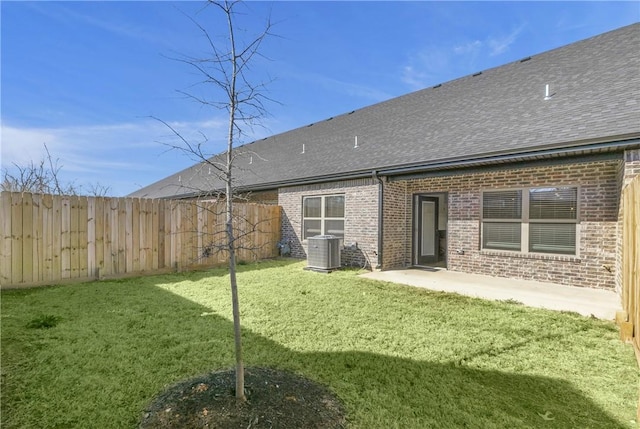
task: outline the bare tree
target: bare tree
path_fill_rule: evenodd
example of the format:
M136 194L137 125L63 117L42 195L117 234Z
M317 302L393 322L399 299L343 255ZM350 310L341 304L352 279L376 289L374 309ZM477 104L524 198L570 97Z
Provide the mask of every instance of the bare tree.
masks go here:
M46 144L44 144L46 156L37 162L31 161L26 165L19 165L14 163L14 171L13 173L6 169L2 171L2 180L0 187L1 191L40 193L46 194L67 195L80 195L85 193L83 187L73 182L62 183L59 177L62 166L59 165L59 159L54 160ZM106 196L110 188L97 183L90 185L87 194L94 196Z
M165 121L155 118L167 126L178 139L179 143L171 146L183 150L199 161L201 169L207 168L224 186L224 190L210 188L190 189L206 199L225 200L225 232L226 238L222 246L213 243L203 249L203 256L209 256L212 251L224 250L227 254L232 298L233 318L235 346L236 398L246 400L244 385L244 367L242 349L240 316L236 267L239 238L251 232L234 230L234 200L239 199L233 173L237 168L234 164L237 154L233 149L254 125L258 125L260 119L267 115L264 102L271 100L265 95L265 83L254 83L249 75L250 64L258 56L263 42L269 36L272 26L270 19L266 21L264 28L248 41L236 36L236 18L240 1L218 1L208 0L207 6L217 8L222 14L226 22L227 33L223 43L216 42L205 27L193 18L189 18L198 28L207 42L211 55L206 58L193 57L184 55L173 59L182 62L195 69L204 78L200 83L214 90L205 92L213 95L201 96L189 91L178 91L188 98L204 106L226 111L228 119L226 134L226 153L216 156L210 156L207 137L201 133L201 140L195 142L186 138L175 128Z

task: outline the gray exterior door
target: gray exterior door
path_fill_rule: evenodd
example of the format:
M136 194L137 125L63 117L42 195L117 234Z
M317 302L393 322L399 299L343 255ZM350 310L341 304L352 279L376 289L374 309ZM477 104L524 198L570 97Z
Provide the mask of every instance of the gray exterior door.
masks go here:
M418 196L416 203L417 215L416 219L417 223L417 240L415 249L416 253L416 263L419 265L425 265L437 263L439 254L439 240L438 225L439 201L437 197Z

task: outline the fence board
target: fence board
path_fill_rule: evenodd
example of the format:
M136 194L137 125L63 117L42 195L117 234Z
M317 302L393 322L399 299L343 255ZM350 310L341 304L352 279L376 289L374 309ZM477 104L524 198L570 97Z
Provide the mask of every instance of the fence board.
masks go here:
M623 235L622 258L622 304L632 328L632 335L631 340L635 349L638 362L640 365L640 176L636 176L623 190ZM640 419L640 398L638 398L637 418Z
M61 238L62 216L62 199L58 197L52 197L52 228L51 232L52 236L52 266L51 281L62 279L62 266L61 259L62 245Z
M623 259L623 291L622 295L623 301L623 308L626 312L633 327L633 340L636 350L640 350L640 248L640 176L634 179L623 191Z
M104 222L105 218L105 197L94 198L95 233L94 231L95 247L95 260L94 267L96 271L93 275L94 277L98 277L103 274L105 265L104 261L105 249L105 234L106 234Z
M161 221L160 216L160 200L152 200L152 222L150 234L152 235L152 244L151 255L152 261L150 269L154 271L158 270L160 266L163 256L160 255L160 247L161 245L159 239L161 234L161 230L160 228L164 229L164 226Z
M12 274L11 283L23 283L22 248L22 236L23 232L22 223L22 215L23 209L22 198L20 194L12 194L12 206L11 215L12 219L11 223L12 229L11 235L12 239L11 252L11 262L12 266L11 273Z
M150 266L146 265L150 262L149 251L151 248L151 238L149 234L149 224L152 223L151 212L148 202L149 200L144 199L139 201L140 203L139 232L140 248L139 257L140 271L148 271Z
M116 258L117 252L117 246L114 242L114 236L117 236L117 232L112 225L115 217L117 220L117 215L114 215L114 209L117 213L117 204L115 199L106 197L104 205L104 255L105 259L103 271L103 276L109 276L115 273L114 268L114 262L118 259Z
M61 231L60 235L61 239L61 273L63 279L67 279L71 277L71 239L70 235L71 223L71 204L70 197L62 197L61 206Z
M78 260L78 273L77 277L82 278L86 278L93 275L93 273L90 274L88 270L88 207L87 209L88 202L88 198L84 196L80 196L78 199L78 240L77 244Z
M33 276L33 233L34 229L33 220L33 203L31 194L25 194L23 198L22 223L23 231L22 242L23 250L22 262L23 282L31 283L34 281Z
M41 202L42 218L42 232L43 264L41 281L48 282L53 281L53 247L54 249L53 238L54 234L53 229L53 209L53 196L46 194L42 196Z
M87 265L87 271L90 277L95 277L96 269L96 237L95 239L96 231L96 208L97 198L89 198L87 201L87 257L86 261Z
M144 229L144 243L143 252L141 255L141 266L144 271L149 271L153 269L153 251L154 243L153 236L154 238L153 227L154 223L153 218L153 200L146 199L142 201L145 207L145 222L141 225L141 229Z
M177 269L177 255L178 249L177 240L178 228L176 211L178 210L178 203L175 201L169 201L167 204L166 216L167 220L167 226L166 235L168 242L168 253L169 257L168 261L170 269L171 268Z
M43 258L43 249L42 236L43 230L42 226L43 222L42 205L42 194L32 194L32 220L33 224L32 235L33 244L32 251L32 282L42 282L42 273L40 265L44 263Z
M128 254L132 252L131 231L131 223L128 218L127 211L129 207L126 200L121 199L117 199L118 208L117 213L118 232L117 249L117 268L116 273L124 273L131 272L131 261L128 261Z
M194 204L192 203L187 205L189 214L189 228L187 231L188 240L189 260L189 266L198 265L200 262L200 254L197 247L198 238L201 234L193 234L193 231L198 231L198 224L197 217L198 213L197 206L198 203Z
M109 267L107 275L112 275L120 272L118 265L118 241L120 225L118 222L118 200L115 198L109 198L109 216L107 229L109 232L109 253L107 263ZM121 228L125 228L123 224ZM122 271L124 273L124 266Z
M170 256L171 252L170 247L171 243L169 235L171 230L170 219L170 215L168 212L170 209L171 201L159 200L159 226L161 229L159 233L159 268L171 268L171 263Z
M194 218L194 214L193 205L188 203L183 203L182 207L183 217L182 225L183 229L182 233L183 239L182 247L183 251L183 266L190 267L196 263L194 256L195 253L194 248L198 241L194 242L193 235L188 232L196 228Z
M227 239L226 224L226 212L218 207L216 209L216 231L214 239L211 241L216 242L222 242ZM222 262L226 261L228 259L228 255L226 251L222 250L215 253L217 261Z
M79 278L80 271L79 238L80 235L79 230L79 221L80 215L79 196L70 196L70 229L69 233L70 241L70 277L73 279Z
M113 198L41 195L3 192L0 196L0 283L1 287L10 287L57 283L72 280L90 280L99 275L103 277L118 276L130 273L153 272L164 269L180 269L226 262L224 204L209 202L152 200ZM279 206L269 206L236 204L234 226L239 245L238 260L273 257L277 256L276 243L279 239ZM203 249L211 245L212 252L203 258Z
M635 235L635 241L631 244L633 247L633 255L632 259L633 263L632 273L630 281L631 287L631 291L629 295L633 297L633 305L635 315L633 321L635 328L635 336L634 338L636 349L640 351L640 248L640 179L636 179L636 183L634 189L634 217L635 221L634 225Z
M127 223L130 224L130 233L131 253L127 252L127 263L129 272L140 272L140 217L141 216L140 209L139 199L134 199L132 200L127 200L127 202L131 201L131 211L129 214L129 206L127 206Z
M182 249L182 232L183 219L182 210L183 204L179 201L173 208L172 215L174 216L174 220L171 225L174 225L174 233L172 237L176 241L172 244L175 246L175 253L174 262L180 271L183 267L183 263L184 257Z
M203 203L199 202L196 207L197 213L197 230L203 232L197 235L197 252L200 257L202 257L204 248L204 238L206 233L205 226L205 217L206 215L205 210L206 210Z
M10 284L12 275L11 273L12 265L11 259L12 251L12 210L11 193L2 193L0 196L0 210L2 234L0 237L2 240L0 251L0 285Z

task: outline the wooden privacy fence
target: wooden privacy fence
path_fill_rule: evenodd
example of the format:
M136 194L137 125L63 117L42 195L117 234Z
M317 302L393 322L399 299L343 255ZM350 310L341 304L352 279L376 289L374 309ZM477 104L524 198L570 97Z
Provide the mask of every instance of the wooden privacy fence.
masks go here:
M638 176L623 189L623 244L622 267L622 297L623 309L632 327L632 340L640 363L640 239L640 176ZM639 416L640 414L640 403L639 405Z
M29 286L110 277L147 272L151 273L219 264L225 262L228 254L220 249L226 241L224 203L203 202L199 201L42 195L38 194L1 192L0 200L0 287ZM280 231L280 206L250 204L234 204L234 227L238 260L262 259L277 256Z

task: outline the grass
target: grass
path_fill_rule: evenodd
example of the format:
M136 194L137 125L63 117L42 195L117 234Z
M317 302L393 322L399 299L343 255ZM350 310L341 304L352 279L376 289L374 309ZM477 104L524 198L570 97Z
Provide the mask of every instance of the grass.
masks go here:
M351 428L634 428L639 374L631 347L620 342L614 324L575 315L528 308L515 303L486 301L362 279L350 269L326 275L302 270L304 262L281 260L239 266L240 297L246 365L284 368L328 385L345 403ZM217 369L230 367L234 363L230 295L225 269L211 271L2 292L1 428L135 428L145 406L169 384Z

